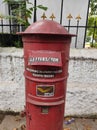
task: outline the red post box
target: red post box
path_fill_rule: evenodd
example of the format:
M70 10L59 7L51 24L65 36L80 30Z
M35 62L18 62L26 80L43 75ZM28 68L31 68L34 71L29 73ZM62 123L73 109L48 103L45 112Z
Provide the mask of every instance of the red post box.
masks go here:
M27 130L61 130L63 129L64 109L65 104L66 88L68 73L68 68L69 54L71 38L73 35L68 33L66 29L56 22L49 20L41 20L29 26L25 31L21 33L23 41L24 49L25 73L24 71L25 79L25 84L26 90L25 88L26 98L26 124Z

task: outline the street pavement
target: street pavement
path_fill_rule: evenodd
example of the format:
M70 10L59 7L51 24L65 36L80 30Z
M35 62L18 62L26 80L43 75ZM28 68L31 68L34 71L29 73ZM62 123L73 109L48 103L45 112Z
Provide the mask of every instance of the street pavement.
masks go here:
M64 118L63 126L63 130L97 130L97 119L93 118L89 119L91 118L84 118L86 117L81 118L67 117ZM0 114L0 130L26 130L25 126L26 122L25 117L22 117L18 115L6 115Z

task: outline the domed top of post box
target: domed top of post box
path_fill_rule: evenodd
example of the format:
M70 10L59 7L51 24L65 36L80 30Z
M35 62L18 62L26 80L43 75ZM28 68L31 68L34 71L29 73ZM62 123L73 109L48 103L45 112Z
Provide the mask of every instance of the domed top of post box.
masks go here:
M22 35L27 34L44 34L55 35L59 35L70 36L71 37L76 35L70 34L69 34L67 30L62 26L58 23L54 21L50 20L40 20L42 21L38 21L34 23L33 23L23 32L17 33Z

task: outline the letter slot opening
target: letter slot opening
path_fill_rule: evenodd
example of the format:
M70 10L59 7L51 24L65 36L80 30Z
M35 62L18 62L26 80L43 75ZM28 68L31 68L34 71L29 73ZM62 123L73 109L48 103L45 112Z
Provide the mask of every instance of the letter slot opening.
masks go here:
M48 106L42 106L41 109L41 113L44 114L48 114L49 109Z

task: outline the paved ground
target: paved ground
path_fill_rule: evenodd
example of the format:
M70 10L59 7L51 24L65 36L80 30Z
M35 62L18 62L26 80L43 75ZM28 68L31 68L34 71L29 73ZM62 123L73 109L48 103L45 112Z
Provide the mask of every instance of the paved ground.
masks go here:
M93 119L79 118L65 118L64 121L64 130L97 130L97 119ZM23 126L25 125L25 118L21 118L21 117L17 115L17 116L8 115L4 116L5 115L0 114L0 130L26 130L22 128L24 127Z

